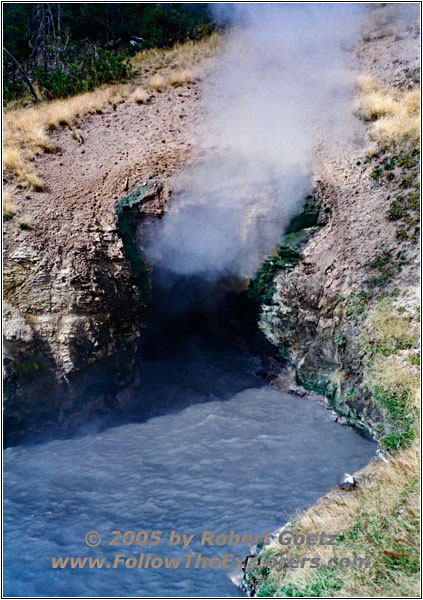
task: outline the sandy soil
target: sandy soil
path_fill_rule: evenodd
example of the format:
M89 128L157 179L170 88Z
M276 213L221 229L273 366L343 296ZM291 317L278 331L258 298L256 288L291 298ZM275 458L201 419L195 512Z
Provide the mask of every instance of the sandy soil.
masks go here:
M90 230L112 226L114 222L114 206L125 193L125 183L129 178L129 191L149 179L165 179L185 163L189 155L194 128L199 118L200 86L195 82L189 85L167 89L161 93L155 92L148 104L139 105L128 99L117 105L116 110L109 106L102 113L85 117L71 128L65 127L51 135L58 148L56 153L39 157L35 162L35 166L46 186L45 192L21 191L16 194L15 199L21 215L25 214L33 219L33 227L31 231L21 230L15 220L5 223L5 249L24 243L29 244L36 250L60 252L60 246L65 252L74 249L82 243L85 247L90 235Z

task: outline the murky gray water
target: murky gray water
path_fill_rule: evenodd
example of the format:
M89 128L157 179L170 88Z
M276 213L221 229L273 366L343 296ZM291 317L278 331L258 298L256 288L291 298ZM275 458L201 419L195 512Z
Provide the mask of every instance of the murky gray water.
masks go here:
M6 449L4 460L5 500L5 596L236 596L240 594L229 580L225 569L185 568L187 554L200 553L207 558L231 553L240 558L248 554L248 545L201 546L201 532L208 530L218 534L262 534L283 524L293 512L307 506L333 487L337 472L346 470L351 472L365 465L375 452L375 445L348 428L333 423L327 410L313 401L279 392L254 375L258 365L255 359L235 351L215 351L196 358L142 363L144 388L142 408L112 427L97 423L67 439L53 439ZM126 568L121 563L117 568L87 569L52 569L52 557L105 557L112 566L116 553L138 557L143 553L156 557L182 558L179 568ZM160 545L151 545L109 545L115 531L162 531ZM172 530L195 535L187 550L167 544ZM104 541L96 548L88 548L84 541L85 534L92 529L100 532Z

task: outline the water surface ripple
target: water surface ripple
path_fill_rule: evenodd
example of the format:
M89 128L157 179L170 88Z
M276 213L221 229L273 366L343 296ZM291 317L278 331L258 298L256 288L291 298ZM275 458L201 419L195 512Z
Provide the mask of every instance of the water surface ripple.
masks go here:
M243 545L204 547L199 543L203 530L228 534L232 530L239 534L261 534L282 525L296 510L306 507L332 488L339 470L353 471L365 465L375 452L375 445L348 428L332 422L329 411L312 400L289 395L275 389L253 374L258 366L256 360L239 351L220 351L188 361L184 359L142 363L141 373L144 384L138 408L110 427L99 421L75 432L66 439L49 439L7 448L4 457L5 596L241 596L228 578L226 570L184 568L184 553L198 553L210 557L231 553L240 557L247 555L250 549ZM153 556L182 557L182 566L177 569L126 569L121 565L116 569L52 569L51 556L105 556L111 564L117 552L137 557L143 552ZM112 531L162 530L162 542L157 546L108 546ZM167 542L172 531L195 535L187 550L169 546ZM87 548L84 535L90 530L98 530L104 539L98 548Z

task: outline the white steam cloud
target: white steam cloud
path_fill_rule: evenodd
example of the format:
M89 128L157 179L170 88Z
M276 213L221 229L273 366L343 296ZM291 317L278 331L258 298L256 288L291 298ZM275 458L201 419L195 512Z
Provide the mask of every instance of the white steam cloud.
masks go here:
M356 4L217 4L212 6L217 19L230 25L229 38L217 67L207 81L204 100L205 121L199 132L197 145L203 158L180 174L174 184L174 195L168 211L160 222L156 222L148 247L144 249L151 265L181 275L197 275L209 281L228 276L247 278L253 276L264 257L274 251L291 217L298 212L310 188L313 153L321 132L341 146L350 129L353 93L353 77L345 65L348 49L355 41L361 20L361 7Z

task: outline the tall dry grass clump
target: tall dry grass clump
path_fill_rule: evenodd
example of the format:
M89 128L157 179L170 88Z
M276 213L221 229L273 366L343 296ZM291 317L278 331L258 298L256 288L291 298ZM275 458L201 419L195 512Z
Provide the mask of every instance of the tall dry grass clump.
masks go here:
M194 78L193 71L185 68L186 69L178 69L171 71L168 77L168 81L171 86L176 87L189 84Z
M168 86L177 87L189 84L195 78L194 71L191 69L183 68L185 69L174 69L166 74L162 74L158 73L149 78L147 85L150 89L159 92L163 92Z
M10 220L17 214L18 210L12 196L11 192L8 190L3 190L2 198L2 202L3 220L7 221Z
M418 90L399 92L395 95L384 89L369 76L362 76L357 79L358 94L356 102L356 107L360 115L365 119L372 122L369 132L370 138L376 142L387 143L404 140L408 140L412 143L418 142L420 135L420 94Z
M167 81L165 77L163 75L159 74L155 74L148 80L147 85L149 88L155 91L160 92L164 90L167 86Z
M151 97L151 95L143 88L139 86L132 92L129 98L134 102L137 104L144 104L148 103Z

